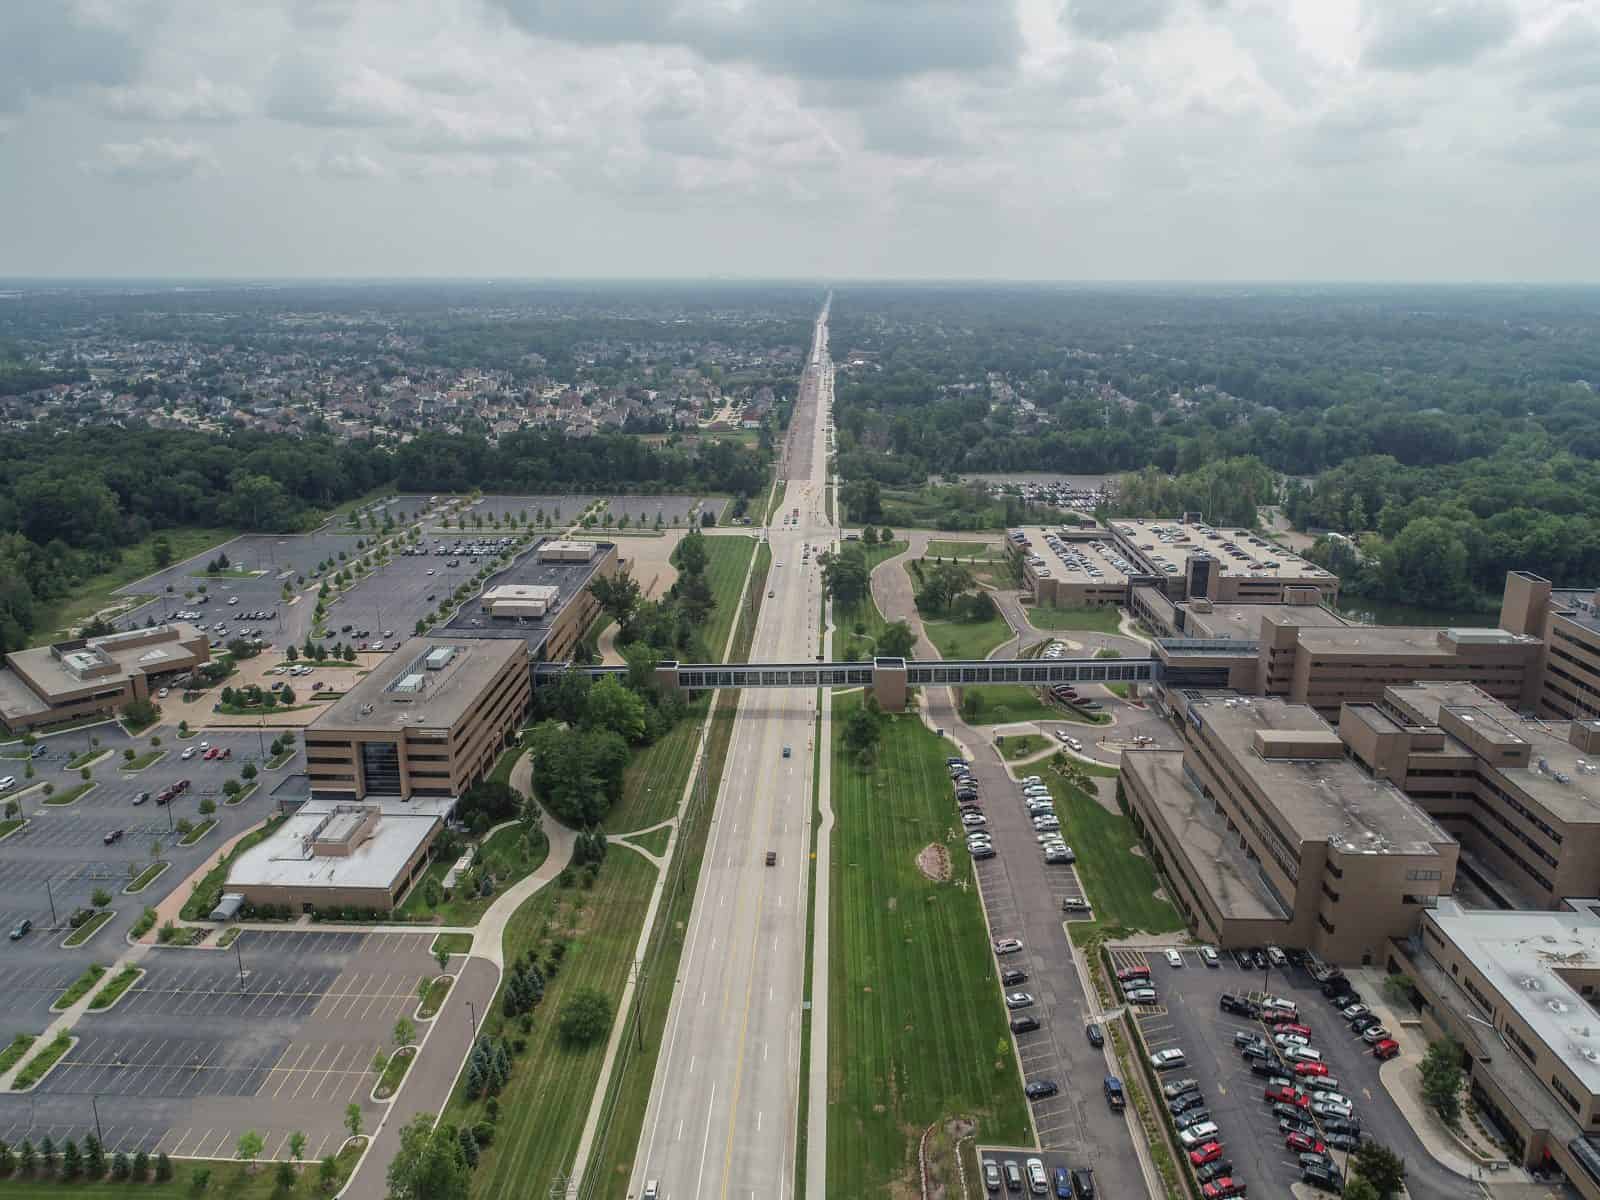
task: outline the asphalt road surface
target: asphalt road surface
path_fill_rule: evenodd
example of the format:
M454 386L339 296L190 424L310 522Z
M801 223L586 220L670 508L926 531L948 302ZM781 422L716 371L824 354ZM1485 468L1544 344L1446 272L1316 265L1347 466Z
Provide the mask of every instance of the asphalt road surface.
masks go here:
M744 691L702 869L690 928L637 1156L632 1194L638 1195L647 1180L658 1180L663 1200L791 1195L794 1169L809 834L816 701L814 692L777 689ZM814 558L802 564L802 547L830 538L822 499L827 467L818 394L830 375L825 306L817 322L812 363L805 374L782 471L787 485L777 521L770 528L773 563L750 657L766 662L802 662L815 658L822 582ZM776 852L776 865L765 866L767 852ZM783 522L798 507L798 524Z

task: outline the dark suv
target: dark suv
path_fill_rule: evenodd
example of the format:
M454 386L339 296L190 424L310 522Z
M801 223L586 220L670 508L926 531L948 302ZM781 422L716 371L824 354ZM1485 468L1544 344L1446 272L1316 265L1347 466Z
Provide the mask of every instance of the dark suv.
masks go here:
M1251 1001L1246 998L1223 992L1219 998L1219 1007L1221 1011L1252 1019L1258 1018L1260 1012L1259 1008Z

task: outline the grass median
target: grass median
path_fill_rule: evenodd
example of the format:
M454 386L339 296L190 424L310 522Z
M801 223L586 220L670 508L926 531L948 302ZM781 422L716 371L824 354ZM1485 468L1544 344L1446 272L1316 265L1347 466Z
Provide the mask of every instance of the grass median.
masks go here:
M177 1160L173 1177L165 1181L128 1182L105 1178L95 1181L79 1178L68 1184L43 1174L29 1180L13 1174L2 1186L8 1200L58 1200L65 1195L75 1200L124 1200L132 1194L144 1200L192 1200L205 1196L230 1200L327 1200L344 1186L360 1157L360 1150L346 1149L334 1158L333 1176L326 1187L322 1184L318 1165L313 1163L299 1167L292 1187L283 1190L277 1182L276 1171L264 1165L211 1160L197 1161ZM205 1186L196 1186L196 1176L204 1176Z
M96 913L71 933L65 940L64 945L68 947L76 947L85 943L107 923L115 916L115 911L107 909Z
M273 833L286 817L279 815L269 819L260 827L245 835L195 886L189 898L184 904L180 915L185 921L206 919L221 899L229 868L238 855L258 844Z
M13 1039L0 1053L0 1076L11 1069L27 1052L37 1040L36 1035L17 1033Z
M1162 885L1148 858L1130 852L1139 845L1139 838L1128 817L1107 811L1094 798L1064 781L1053 770L1039 772L1051 791L1067 837L1076 854L1076 869L1084 884L1098 924L1156 933L1183 931L1185 924L1171 903L1155 894Z
M104 976L108 968L102 964L91 964L57 999L51 1007L55 1010L63 1010L75 1003L90 991Z
M976 1120L980 1142L1025 1143L1030 1126L972 869L954 822L944 761L952 747L911 716L885 717L873 764L864 771L842 745L842 732L861 697L841 694L835 698L831 800L835 816L830 887L828 1196L879 1196L917 1187L917 1138L929 1124L962 1115ZM935 846L933 873L924 873L918 857Z
M131 965L125 967L98 991L90 1002L89 1008L96 1011L108 1008L118 1000L137 980L143 972L141 968Z
M14 1090L22 1090L32 1087L71 1049L73 1038L70 1030L63 1030L46 1046L25 1063L11 1084Z

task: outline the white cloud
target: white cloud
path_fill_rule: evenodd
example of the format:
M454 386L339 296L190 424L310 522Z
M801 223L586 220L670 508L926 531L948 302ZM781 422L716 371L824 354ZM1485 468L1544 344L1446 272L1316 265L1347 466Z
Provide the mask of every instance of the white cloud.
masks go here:
M1364 62L1377 68L1407 71L1462 65L1509 41L1517 27L1516 12L1508 0L1370 0L1371 30L1363 55Z
M96 158L81 163L83 170L110 178L134 181L174 181L217 170L217 162L210 148L200 143L151 136L135 142L107 143L102 145Z
M250 113L251 99L243 88L230 84L220 85L203 76L186 85L174 87L151 85L112 88L105 95L104 108L109 115L129 121L222 123L237 121Z
M389 168L363 152L354 150L337 151L330 149L315 157L304 154L297 154L291 157L291 164L299 174L337 180L359 180L385 178L390 174Z

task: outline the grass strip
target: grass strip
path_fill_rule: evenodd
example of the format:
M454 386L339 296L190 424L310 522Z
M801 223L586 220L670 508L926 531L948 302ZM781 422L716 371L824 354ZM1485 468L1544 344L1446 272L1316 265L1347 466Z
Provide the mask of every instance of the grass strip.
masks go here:
M1154 895L1162 885L1148 858L1129 852L1140 840L1128 817L1106 811L1094 798L1061 779L1054 771L1039 772L1052 794L1058 814L1076 854L1076 865L1099 923L1154 933L1177 932L1185 928L1182 918L1169 902Z
M800 1041L794 1197L805 1197L808 1171L810 1072L812 1049L812 1014L815 930L817 851L821 817L820 794L822 739L822 694L818 691L818 714L814 724L813 782L811 804L811 832L808 850L807 897L813 901L807 904Z
M226 949L235 941L242 931L239 927L233 926L223 931L217 940L216 945L219 949Z
M228 1200L327 1200L343 1188L359 1159L360 1149L346 1149L333 1159L332 1175L326 1187L320 1180L320 1165L311 1162L297 1168L292 1187L280 1188L275 1171L262 1164L217 1160L192 1161L176 1160L171 1180L134 1182L114 1180L109 1176L94 1182L81 1177L66 1185L43 1173L30 1180L14 1175L3 1183L7 1200L60 1200L64 1195L76 1200L124 1200L132 1194L144 1200L194 1200L201 1196L224 1197Z
M625 840L658 857L665 854L670 838L671 830L667 826L643 833L626 835Z
M65 806L71 804L93 789L96 785L92 780L77 785L64 791L57 791L45 798L44 804L48 806Z
M89 1005L89 1009L98 1011L109 1007L129 989L142 973L142 968L130 965L125 967L93 997Z
M12 1088L17 1091L33 1087L71 1048L73 1040L70 1030L63 1030L44 1048L27 1061L13 1081ZM8 1183L7 1192L11 1190Z
M964 719L973 724L990 725L1029 721L1061 719L1061 710L1043 702L1037 689L1028 685L1006 684L962 689L961 710Z
M418 1019L431 1019L441 1009L453 982L453 976L443 975L431 980L422 998L418 1012Z
M22 826L26 821L22 818L15 818L0 821L0 840Z
M179 842L179 846L189 846L194 844L206 835L217 823L216 818L207 818L198 825L194 826L189 833L183 836ZM132 888L128 890L138 890Z
M926 634L946 660L982 660L994 649L1012 637L1012 630L999 615L979 623L941 620L923 620Z
M415 1047L405 1047L397 1050L389 1056L383 1072L374 1091L374 1097L380 1100L389 1098L396 1092L415 1056Z
M108 970L104 964L91 964L57 999L52 1006L53 1010L66 1009L83 997L98 983Z
M72 757L65 766L68 771L76 771L91 765L112 752L108 748L98 747L93 747Z
M170 866L165 860L152 863L146 867L123 889L126 894L134 894L142 891ZM187 840L179 844L190 844Z
M428 904L429 880L440 883L454 862L440 859L431 862L394 916L400 920L432 920L445 925L467 926L476 924L499 895L542 865L549 853L549 839L542 829L527 843L521 825L511 825L494 832L480 847L480 865L493 877L495 888L490 896L464 894L465 890L458 886L452 895L442 898L436 906Z
M155 925L158 918L157 910L153 907L146 907L140 917L131 928L129 932L130 939L137 940L149 932Z
M167 751L162 749L155 749L136 756L130 760L124 760L120 769L126 773L133 773L147 768L166 755Z
M1030 1138L1029 1120L972 867L952 819L945 759L953 748L912 716L884 716L875 759L865 768L843 746L843 729L863 698L853 693L834 696L831 795L835 816L830 871L828 1196L878 1197L917 1185L917 1139L928 1125L962 1115L976 1122L979 1142L1024 1145ZM946 878L932 878L919 867L919 855L932 846L944 847L949 858Z
M253 847L269 836L287 818L281 814L270 818L261 826L245 835L194 887L180 914L183 920L197 920L207 918L220 900L229 868L239 854Z
M442 951L449 954L466 954L470 952L474 939L474 935L466 933L444 933L436 936L430 951L436 955Z
M68 947L76 947L85 943L101 928L115 916L115 911L107 909L95 913L90 919L73 931L65 940L63 944Z
M0 1054L0 1076L10 1070L32 1046L37 1039L36 1035L18 1033Z
M1120 631L1121 611L1114 605L1099 606L1036 606L1025 610L1029 623L1038 629L1052 631L1077 631L1116 634Z

